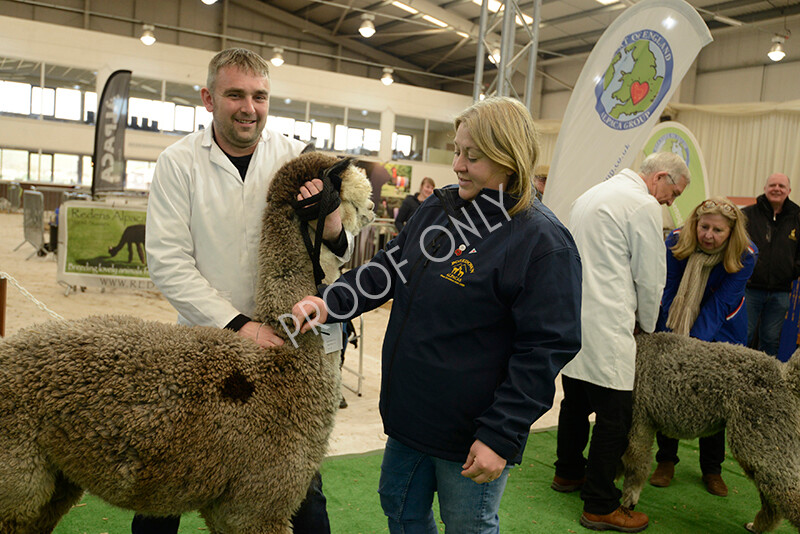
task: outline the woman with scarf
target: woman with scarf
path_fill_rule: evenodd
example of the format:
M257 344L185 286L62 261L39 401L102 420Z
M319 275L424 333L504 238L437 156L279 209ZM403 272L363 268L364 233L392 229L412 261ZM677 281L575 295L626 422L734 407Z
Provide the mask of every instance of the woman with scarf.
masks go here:
M695 208L682 228L674 230L667 238L667 277L656 331L669 331L707 341L732 343L745 345L747 341L747 321L744 297L746 283L753 271L757 256L757 249L747 235L745 217L739 208L726 198L712 197ZM724 430L699 440L700 464L706 489L713 495L727 496L728 490L721 476L721 467L725 453ZM652 486L665 487L669 485L674 475L674 468L678 461L678 440L657 433L658 448L656 458L658 465L650 480Z

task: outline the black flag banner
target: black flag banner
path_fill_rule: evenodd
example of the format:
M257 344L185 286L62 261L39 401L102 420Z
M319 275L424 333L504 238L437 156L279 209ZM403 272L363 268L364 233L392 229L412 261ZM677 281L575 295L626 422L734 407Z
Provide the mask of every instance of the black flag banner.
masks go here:
M116 70L107 80L99 102L96 120L95 140L93 156L93 170L92 193L93 198L98 192L124 191L125 185L125 169L124 148L125 132L127 123L128 100L131 71L127 70Z

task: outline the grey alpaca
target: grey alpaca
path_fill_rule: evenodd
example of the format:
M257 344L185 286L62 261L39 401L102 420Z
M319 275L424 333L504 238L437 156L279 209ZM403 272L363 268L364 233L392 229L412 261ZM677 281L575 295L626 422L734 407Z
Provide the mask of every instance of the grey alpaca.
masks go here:
M656 430L672 438L686 439L709 436L725 428L729 451L758 489L762 505L753 522L745 526L752 532L765 532L775 529L784 516L800 531L800 357L797 353L785 364L766 354L739 345L706 342L670 333L637 335L636 377L633 394L633 419L629 445L624 457L623 506L633 507L637 503L650 471L652 460L651 450Z
M199 510L211 533L219 534L285 534L291 532L290 518L299 506L325 453L340 398L339 366L323 354L320 338L312 333L297 336L298 348L291 343L267 351L227 330L149 322L127 316L97 316L75 321L44 323L27 328L0 342L0 534L47 534L86 490L117 506L156 516ZM298 222L288 201L306 179L320 175L335 164L337 158L313 153L292 160L281 169L272 182L264 215L258 315L282 333L277 317L288 312L299 297L316 292L310 261L300 236ZM342 214L344 227L355 233L371 218L370 186L362 171L352 166L335 166L342 174Z

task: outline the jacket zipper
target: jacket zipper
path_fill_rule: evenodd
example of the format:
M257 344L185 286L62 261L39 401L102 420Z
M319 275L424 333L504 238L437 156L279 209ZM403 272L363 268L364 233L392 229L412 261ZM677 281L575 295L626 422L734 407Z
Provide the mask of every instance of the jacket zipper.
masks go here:
M415 263L409 274L409 279L413 278L414 273L419 265L423 258L425 258L420 275L414 280L409 297L409 302L401 323L388 363L386 375L386 409L388 410L391 387L391 373L399 342L402 338L402 334L409 315L414 296L421 280L423 278L422 274L429 264L431 259L422 254ZM433 238L425 248L429 253L433 254L437 252L441 245L437 242L448 230L443 230Z

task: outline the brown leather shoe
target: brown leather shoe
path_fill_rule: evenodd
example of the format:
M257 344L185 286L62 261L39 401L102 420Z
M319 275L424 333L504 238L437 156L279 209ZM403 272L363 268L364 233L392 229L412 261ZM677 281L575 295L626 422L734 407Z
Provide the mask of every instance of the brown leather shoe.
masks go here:
M585 477L576 480L568 479L555 475L552 483L551 484L551 488L558 492L567 493L573 492L581 489L586 480Z
M622 506L621 506L612 513L603 515L592 514L584 511L580 519L581 525L589 529L602 531L609 530L624 532L639 532L647 528L649 520L646 514L634 511Z
M674 477L675 463L671 462L659 462L656 469L649 480L650 484L657 487L668 487Z
M720 474L707 474L703 475L702 479L708 492L716 496L724 497L728 495L728 489Z

